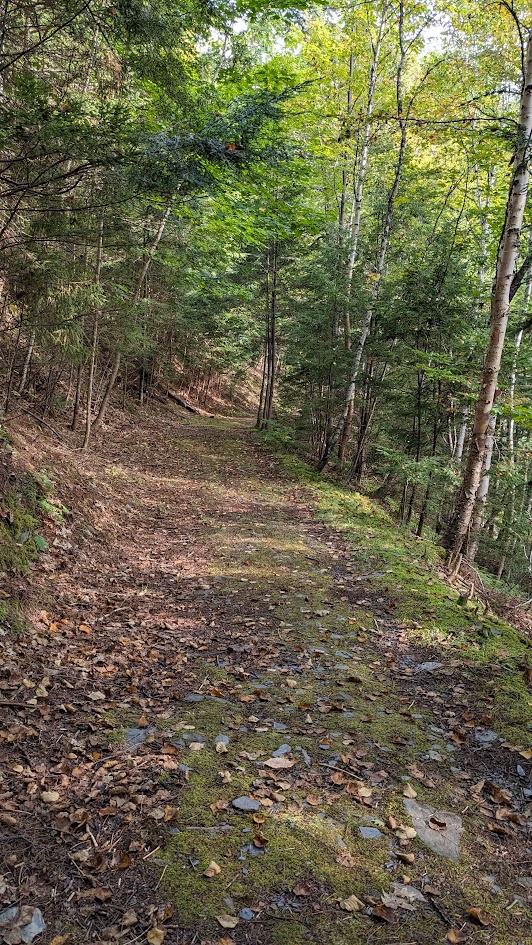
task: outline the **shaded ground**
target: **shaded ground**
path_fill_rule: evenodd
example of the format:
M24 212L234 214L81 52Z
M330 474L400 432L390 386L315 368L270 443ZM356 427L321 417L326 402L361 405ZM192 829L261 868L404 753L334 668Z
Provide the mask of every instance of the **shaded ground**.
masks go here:
M238 943L347 945L351 943L531 942L526 901L532 885L532 841L525 831L530 812L530 729L526 727L527 690L519 669L525 647L505 626L456 604L456 594L442 585L424 544L405 548L365 500L303 482L259 445L243 422L190 419L164 407L119 430L93 455L70 452L35 433L20 435L20 451L38 467L62 472L61 501L76 514L48 527L49 547L31 578L38 595L31 633L5 633L0 710L0 735L6 759L1 787L5 887L2 902L40 909L47 926L37 943ZM433 819L419 831L432 847L444 844L455 859L435 853L416 834L404 803L430 805ZM17 943L8 920L0 914L0 940ZM464 833L452 830L460 817Z

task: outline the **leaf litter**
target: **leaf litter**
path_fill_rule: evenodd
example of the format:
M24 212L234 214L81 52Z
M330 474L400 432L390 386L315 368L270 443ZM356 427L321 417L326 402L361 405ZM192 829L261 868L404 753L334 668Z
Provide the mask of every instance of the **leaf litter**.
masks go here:
M241 432L229 432L243 447L242 471L227 448L227 429L216 440L217 459L242 483L224 498L210 494L204 483L226 480L226 474L197 463L213 433L200 425L187 429L199 449L190 458L189 477L177 508L173 477L182 474L182 457L163 456L158 428L147 420L137 445L118 441L90 458L90 471L72 465L72 505L92 529L92 536L73 535L76 556L61 552L47 556L46 578L55 588L45 610L37 608L28 636L7 640L2 687L2 741L11 758L2 784L2 822L10 834L5 860L7 907L13 928L0 929L0 940L10 945L25 927L38 940L41 919L59 945L78 941L77 932L64 932L72 924L91 929L87 941L115 942L130 928L153 945L163 943L180 918L164 899L164 861L158 860L172 829L189 829L180 822L180 806L191 781L184 755L225 756L227 769L217 773L222 788L234 781L249 794L220 796L205 805L214 817L253 818L258 826L281 813L314 818L333 814L330 829L337 832L332 860L347 878L356 877L355 890L338 899L320 876L319 863L301 863L301 877L288 891L311 928L314 914L347 913L348 921L396 924L424 909L426 922L432 897L394 875L403 863L417 870L418 886L428 865L419 830L386 811L395 798L431 800L431 791L451 781L462 802L487 822L488 833L502 829L495 842L515 844L527 818L514 787L484 760L513 750L527 764L529 748L492 742L482 748L483 765L469 752L459 779L449 766L442 778L441 762L414 750L420 728L438 724L440 708L434 717L432 687L459 686L464 662L423 674L406 674L400 659L405 633L381 597L346 592L355 577L349 547L308 515L308 497L293 489L275 494L280 528L287 512L311 551L308 559L331 573L327 602L301 615L309 630L283 632L283 606L296 592L290 566L278 569L266 595L236 581L209 576L213 553L205 536L205 525L233 515L243 536L249 533L249 496L259 531L265 524L262 490L250 493L246 478L263 464ZM211 746L200 736L203 707L215 700L247 712L246 732L270 734L276 724L289 736L280 753L242 746L246 736L217 737ZM483 929L491 922L486 911L466 902L438 859L431 866L455 921L447 933L447 941L463 941L459 916ZM449 698L448 721L435 737L463 754L481 717L468 707L464 692ZM387 886L375 892L365 839L356 840L352 826L368 811L385 837L383 853L392 871ZM378 613L378 631L372 631L335 623L336 596ZM218 884L226 870L213 858L188 869L201 869L205 884ZM378 717L403 720L400 734L372 737L372 726ZM136 464L142 476L112 479L106 465L119 455L124 468ZM268 825L250 835L250 848L267 857L271 842ZM84 509L79 490L90 476L100 483L100 497ZM450 820L435 807L425 826L434 834L445 834ZM212 917L229 931L242 924L233 907ZM259 913L275 921L273 890L263 891ZM114 736L124 721L142 736L133 744ZM302 592L314 592L321 585L312 570L303 570ZM178 717L187 706L194 706L199 725ZM120 539L106 495L122 516ZM271 672L286 677L284 689L269 686ZM417 665L430 664L431 652L417 655ZM243 867L232 861L226 883ZM49 888L64 890L51 905ZM314 721L339 716L334 726ZM335 656L332 631L341 636ZM442 916L433 917L441 939ZM226 568L233 553L220 554ZM396 687L409 691L402 702ZM430 751L444 759L445 748Z

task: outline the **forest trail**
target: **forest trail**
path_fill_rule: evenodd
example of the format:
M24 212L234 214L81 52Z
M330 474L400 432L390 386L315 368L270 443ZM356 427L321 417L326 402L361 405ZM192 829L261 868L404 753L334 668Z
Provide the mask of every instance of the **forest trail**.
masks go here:
M199 945L205 943L266 945L471 942L528 943L526 898L532 884L524 824L530 795L528 746L505 741L494 708L493 682L504 670L475 664L461 648L429 646L413 633L397 612L398 591L379 572L379 544L362 550L321 520L312 490L256 441L246 421L198 419L161 407L117 430L92 454L71 453L37 434L23 435L27 454L50 468L64 467L61 498L76 514L56 535L34 578L42 583L32 632L8 637L0 714L2 734L9 758L3 781L6 903L21 902L40 912L47 927L36 942Z

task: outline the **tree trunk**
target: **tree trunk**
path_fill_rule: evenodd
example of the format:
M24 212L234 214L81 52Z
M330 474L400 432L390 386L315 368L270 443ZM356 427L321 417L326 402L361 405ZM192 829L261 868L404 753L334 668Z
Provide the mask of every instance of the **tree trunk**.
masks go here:
M491 413L497 393L497 385L508 320L511 285L516 263L529 182L530 137L532 133L532 32L527 43L525 72L521 100L518 136L514 161L515 168L512 176L506 210L506 217L497 262L491 302L491 335L486 355L480 390L477 402L467 464L455 508L445 539L445 544L449 551L449 562L455 562L462 551L471 522L477 492L481 478Z
M87 395L86 412L85 433L82 448L84 450L88 449L90 441L92 422L92 405L93 399L94 377L96 362L99 325L99 311L95 310L93 317L93 326L91 348L91 353L87 385ZM104 220L102 211L99 228L98 246L94 279L96 285L100 284L103 253L103 236Z
M134 291L132 295L132 301L137 302L140 296L145 279L149 271L150 266L164 232L165 227L171 213L173 200L167 207L161 220L149 253L147 254L138 280ZM121 360L121 351L117 350L109 379L97 414L92 426L95 429L100 426L104 419L111 395L119 372Z
M32 331L29 342L20 382L18 390L20 395L23 392L26 386L29 370L33 353L35 342L35 331Z
M372 299L366 312L352 361L352 369L346 393L344 410L331 436L317 467L317 471L322 471L327 465L332 454L338 443L351 412L351 404L354 398L365 346L373 320L374 310L379 294L381 280L384 273L391 232L393 213L402 175L407 136L407 122L403 110L402 76L406 55L403 32L404 6L401 0L399 19L399 33L400 55L396 77L396 89L397 113L400 131L400 141L393 183L389 192L378 258L372 281Z

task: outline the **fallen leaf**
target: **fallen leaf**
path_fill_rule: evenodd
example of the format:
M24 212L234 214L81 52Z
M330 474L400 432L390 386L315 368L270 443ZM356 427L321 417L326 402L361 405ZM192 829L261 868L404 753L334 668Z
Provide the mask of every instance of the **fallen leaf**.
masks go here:
M128 909L124 914L122 918L121 923L124 927L128 928L138 923L138 917L134 909Z
M274 770L289 769L293 767L297 763L296 760L291 760L285 756L277 757L278 758L273 757L265 761L264 765Z
M447 829L447 823L444 821L442 821L433 816L431 816L428 821L428 824L431 829L439 831Z
M411 785L409 782L405 787L403 791L403 796L413 799L417 797L417 793Z
M106 697L104 693L100 691L93 691L92 693L88 693L87 697L91 700L94 701L103 701L107 698Z
M403 852L397 852L396 855L398 859L411 865L415 862L415 854L408 852L409 853Z
M357 912L364 911L366 907L365 903L360 900L356 895L352 894L352 895L345 899L340 901L340 907L344 910L350 912Z
M213 878L221 873L221 868L213 859L207 868L203 873L204 877Z
M400 825L395 833L398 838L402 840L409 840L415 838L417 835L417 831L412 827Z
M446 940L455 945L459 945L467 940L467 935L455 929L451 928L447 933Z
M148 931L146 938L150 945L162 945L163 942L166 935L166 931L157 927L154 927Z
M45 791L41 793L41 799L46 803L53 803L57 802L60 798L60 794L56 791Z
M357 862L349 851L342 851L336 858L336 862L341 865L347 868L354 868L357 864Z
M216 917L218 922L223 928L228 929L232 929L236 927L239 923L239 918L237 917L226 914Z
M466 910L466 914L474 921L478 922L481 926L485 927L490 924L490 918L478 908L473 907Z
M312 888L309 884L303 883L298 883L293 889L294 895L301 897L309 897L312 893Z
M391 923L395 921L394 911L385 905L381 903L374 907L372 915L388 923Z

